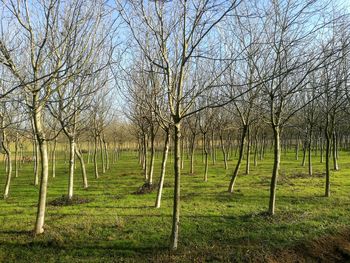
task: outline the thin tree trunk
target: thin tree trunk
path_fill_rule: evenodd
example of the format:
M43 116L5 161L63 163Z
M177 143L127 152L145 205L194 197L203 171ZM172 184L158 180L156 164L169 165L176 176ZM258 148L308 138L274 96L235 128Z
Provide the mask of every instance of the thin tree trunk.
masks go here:
M36 187L39 183L39 157L40 151L38 142L36 138L35 137L34 144L34 184Z
M10 185L11 184L12 168L11 155L10 146L8 145L6 145L6 140L7 140L5 131L6 130L2 129L2 136L3 134L2 146L3 148L7 157L7 168L8 166L7 173L7 177L5 185L4 193L3 197L5 198L3 199L7 199L9 195Z
M142 140L141 155L142 164L142 168L144 171L146 167L145 156L145 149L144 151L145 147L144 148L145 144L145 138L144 134ZM145 177L146 179L146 174Z
M153 178L154 168L155 150L155 146L154 141L155 143L155 137L154 128L152 125L151 134L151 145L150 158L149 169L148 182L149 184L153 184Z
M321 135L320 140L320 163L323 163L324 155L324 145L323 138Z
M315 149L314 147L315 157L319 156L318 155L318 147L319 141L317 137L315 139Z
M309 139L308 150L308 170L309 176L312 176L313 173L312 168L312 129L310 129Z
M230 133L228 136L228 149L226 149L227 161L231 161L231 159L233 155L233 145L234 143L232 137L233 137Z
M9 172L8 171L8 164L7 159L8 161L8 157L5 153L4 158L4 160L3 161L5 165L5 173Z
M247 145L246 162L246 169L245 174L248 175L249 175L250 169L250 158L251 146L250 129L248 125L247 132Z
M68 199L71 200L73 199L74 185L74 174L75 148L75 141L73 137L70 137L69 140L70 151L69 160L69 171L68 190Z
M325 158L326 172L326 178L325 193L325 197L330 197L330 161L330 136L326 130L325 138L326 140Z
M88 155L87 164L90 164L91 156L91 144L89 139L88 142Z
M109 156L108 151L108 147L107 143L103 137L104 152L105 152L106 170L109 170L110 168Z
M85 165L83 156L79 149L77 148L79 147L75 147L75 153L77 156L80 162L81 168L82 177L83 181L83 185L84 189L87 189L88 187L88 182L87 178Z
M220 137L220 142L223 155L224 161L224 165L226 171L228 168L227 160L227 156L225 147L223 139L223 136L221 132L220 131L219 139Z
M18 132L16 132L15 150L15 176L17 179L18 175L18 167L19 169L18 160L18 145L19 141L18 136Z
M202 164L205 164L204 147L204 144L202 139L202 145L200 146L202 146L201 150L202 148L201 154L202 160Z
M162 161L161 168L161 173L159 181L159 185L157 195L155 206L156 208L160 208L161 202L162 192L163 190L164 180L166 169L166 165L169 149L170 133L168 129L166 131L165 143L164 146Z
M279 174L280 162L281 151L280 146L280 129L278 126L274 126L273 128L274 142L274 155L273 170L271 179L270 190L269 209L268 211L270 215L274 215L275 213L275 209L276 191L278 175Z
M208 155L207 142L206 133L203 133L203 148L205 163L204 180L206 183L208 180Z
M333 169L336 171L340 170L339 169L337 154L337 139L336 132L334 131L332 136L333 142L332 152L333 158Z
M138 153L139 165L142 165L143 164L142 149L142 141L141 143L139 139L138 148ZM116 157L117 159L117 154Z
M115 140L114 138L113 145L113 153L112 162L114 165L117 161L117 145Z
M102 165L102 174L105 174L106 171L105 166L104 150L102 149L104 149L103 146L103 141L101 136L99 136L100 148L100 154Z
M189 157L190 151L190 147L189 138L187 138L186 141L186 159L188 160L191 158Z
M212 158L212 164L215 165L216 163L216 148L215 141L214 130L212 130L211 137Z
M195 155L194 157L195 151L195 138L196 138L194 134L192 137L190 148L191 148L190 151L190 174L193 174L194 172L194 161Z
M64 143L64 164L68 163L67 162L67 145L68 144Z
M54 141L54 143L52 151L52 177L55 178L56 166L56 152L57 142L57 138L55 138Z
M254 154L254 165L255 167L259 164L257 162L258 156L257 158L258 154L258 132L256 129L255 134L254 138L255 136L254 143L255 141Z
M180 188L181 166L180 162L181 156L180 142L181 138L181 125L180 120L179 122L175 122L174 127L174 192L173 217L172 221L171 242L171 249L176 250L178 246L179 227L180 219Z
M41 175L39 195L37 215L36 219L35 228L35 234L40 234L44 232L44 224L46 205L47 188L48 182L48 159L47 142L44 137L44 133L43 131L41 114L42 108L41 107L34 109L34 120L35 130L36 136L40 151L41 159ZM36 95L34 95L34 103L37 99Z
M301 164L304 168L306 163L306 158L307 146L307 142L304 142L303 145L303 155L302 164Z
M99 177L98 166L97 162L98 146L98 138L96 134L94 140L95 141L94 146L94 168L95 178L98 179Z
M143 164L144 162L144 176L145 182L148 182L148 167L147 165L148 161L148 157L147 136L148 135L144 134L144 144L143 148L144 154L143 152L144 159Z
M296 140L295 155L295 160L299 160L299 140L300 136L298 132L297 140Z
M235 182L240 168L243 157L243 153L245 141L246 136L248 127L246 126L248 125L244 125L243 127L241 140L240 143L238 160L233 174L229 185L228 191L233 194Z
M265 138L265 137L263 134L262 139L262 140L260 148L259 156L259 160L263 160L264 159L265 149L265 141L266 143Z
M266 149L266 136L263 137L262 153L262 161L265 157Z
M181 169L184 169L184 140L182 140L181 143Z
M24 151L22 141L20 144L20 153L19 164L19 168L21 168L23 163L24 163Z

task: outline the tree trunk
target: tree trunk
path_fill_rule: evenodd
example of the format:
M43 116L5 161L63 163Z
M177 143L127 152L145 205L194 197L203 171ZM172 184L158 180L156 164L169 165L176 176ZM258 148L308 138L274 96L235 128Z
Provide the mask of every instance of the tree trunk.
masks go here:
M52 151L52 177L55 178L56 166L56 152L57 142L57 138L55 138L54 141L54 143Z
M215 165L216 163L216 148L215 141L214 130L212 130L211 137L211 144L212 148L211 146L212 152L212 164Z
M205 182L209 181L208 180L208 155L207 142L206 133L203 133L203 148L205 164L204 179Z
M330 159L329 161L330 153L330 136L328 132L326 131L325 135L326 143L325 156L326 174L326 178L325 193L325 197L330 197L330 163L329 165Z
M148 157L147 136L145 133L144 135L143 144L144 142L143 149L143 156L144 172L144 176L145 182L148 182L148 167L147 165L148 161Z
M34 184L36 187L39 183L39 153L40 151L38 141L35 137L34 144Z
M41 175L39 195L37 214L35 226L35 234L40 234L44 232L44 224L46 205L47 188L48 180L48 161L47 142L44 136L44 133L42 125L42 107L36 108L34 106L34 121L36 136L40 151L41 159ZM36 101L36 96L35 94L33 100Z
M295 155L295 160L299 160L299 140L300 136L299 133L296 140Z
M184 147L185 149L184 144L184 140L181 140L181 168L183 171L184 167Z
M204 146L203 139L201 143L203 144L201 144L202 148L200 149L202 149L201 153L203 154L201 154L202 160L202 164L205 164L204 147Z
M4 160L3 161L5 165L5 173L7 173L8 169L8 164L7 159L8 161L8 157L5 153L4 158Z
M23 156L24 158L24 151L22 141L20 144L20 153L19 164L19 168L21 168L24 160Z
M64 164L68 163L67 162L67 145L68 144L64 143Z
M88 187L88 183L87 178L85 165L83 156L82 155L82 154L78 148L79 147L75 147L75 153L77 156L80 162L82 175L83 183L84 190L85 189L89 188Z
M194 157L195 151L195 138L196 138L194 134L192 137L190 149L190 174L193 174L194 172L194 161L195 155Z
M142 143L141 141L143 140L139 140L138 147L138 153L139 165L142 165L143 164L143 160L142 147Z
M102 174L105 174L106 171L105 166L104 150L102 137L100 136L99 135L100 149L100 154L102 165Z
M112 162L114 165L117 161L117 147L115 139L114 138L113 145L113 151Z
M275 213L275 207L276 191L278 175L279 174L280 162L281 151L280 146L280 129L278 126L274 125L273 129L274 141L274 155L273 170L271 179L270 190L269 210L268 211L270 215L274 215Z
M30 158L34 161L33 165L33 169L34 175L35 177L36 165L35 159L36 157L36 143L35 139L33 139L32 144L32 158ZM35 138L35 132L33 129L33 135Z
M180 217L180 182L181 170L180 163L181 155L180 151L181 151L180 147L181 133L181 122L179 121L174 123L174 129L174 192L173 215L172 223L171 240L171 248L172 250L176 250L178 246L179 227Z
M263 134L262 139L261 145L260 147L259 160L263 160L264 159L265 149L265 144L266 142L265 137Z
M241 140L240 143L238 160L233 174L229 185L228 191L233 194L235 182L238 175L238 174L243 157L243 153L245 141L246 136L248 127L246 126L248 125L244 125L243 127Z
M108 147L107 143L103 137L103 142L105 155L105 159L106 163L105 161L106 166L106 170L109 170L110 169L109 156L108 151Z
M161 169L161 173L159 181L159 185L158 189L156 202L155 205L156 208L160 208L161 203L161 199L164 181L165 174L166 170L166 165L169 149L170 134L169 130L166 130L166 134L164 147L162 160Z
M250 129L248 125L247 132L247 145L246 162L246 169L245 174L248 175L249 175L250 169L250 156L251 148L251 144Z
M332 136L333 142L332 152L333 158L333 166L335 167L333 167L335 171L338 171L339 169L337 154L337 139L336 132L334 131Z
M256 129L254 139L255 146L254 149L254 165L255 167L259 164L257 162L258 156L257 158L258 154L258 132Z
M149 169L148 182L150 184L154 183L153 182L154 165L155 153L155 144L154 146L155 138L154 129L152 126L151 133L151 145Z
M320 163L323 163L324 155L324 145L323 138L321 135L320 140Z
M68 190L68 199L72 201L74 189L74 170L75 152L75 139L72 137L70 137L69 140L70 151L69 160L69 171Z
M88 153L87 164L90 164L91 154L91 144L89 139L88 142Z
M145 146L145 137L144 135L141 141L142 144L140 150L141 150L140 155L141 153L142 170L145 170L146 166L145 157L144 144ZM146 179L146 174L145 177Z
M226 150L227 160L228 161L230 161L232 157L233 149L233 140L231 135L228 135L228 149Z
M316 136L315 143L314 152L316 158L318 155L318 147L319 141L317 137Z
M302 164L301 164L304 168L306 163L306 158L307 146L307 142L304 141L303 146L303 155Z
M18 136L18 132L16 132L15 150L15 176L17 179L18 175L18 167L19 169L18 160L18 142L19 144Z
M309 136L308 153L308 170L309 176L312 176L313 173L312 168L312 132L311 130Z
M224 161L224 165L226 171L228 168L227 160L227 156L225 147L223 139L223 136L221 132L220 131L219 139L220 137L220 142L223 155Z
M95 178L97 179L99 178L98 167L97 161L98 143L98 139L97 134L94 139L95 143L94 144L94 168Z
M5 131L6 130L2 129L3 136L2 141L2 146L4 150L7 157L7 168L8 166L7 173L7 177L5 185L4 194L3 196L5 200L6 199L8 198L10 188L12 172L12 168L11 155L10 146L8 145L6 145L6 140L7 140Z

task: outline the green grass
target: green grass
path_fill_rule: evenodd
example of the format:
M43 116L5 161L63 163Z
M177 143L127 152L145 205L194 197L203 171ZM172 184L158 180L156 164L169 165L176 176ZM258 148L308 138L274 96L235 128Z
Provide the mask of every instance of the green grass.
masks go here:
M307 173L307 167L300 167L300 161L294 161L294 153L282 156L281 175L278 182L276 216L270 217L263 215L268 206L270 176L272 165L272 154L268 153L264 161L260 161L257 167L251 166L251 175L244 175L244 162L236 184L236 192L232 195L226 192L235 160L230 160L229 170L224 171L222 159L218 159L215 165L210 164L208 182L203 182L203 165L199 154L196 158L195 175L188 175L188 160L182 174L180 243L178 252L172 252L168 250L172 210L172 186L173 177L172 161L168 161L168 170L161 209L153 209L156 193L137 195L132 194L143 182L142 172L135 153L124 152L117 164L112 164L110 169L97 180L93 176L93 164L88 164L89 190L83 190L78 163L75 176L75 195L90 199L90 203L67 206L54 206L48 205L47 209L44 234L36 237L32 235L35 218L38 188L33 186L32 164L26 164L22 167L18 178L13 178L9 200L0 200L0 262L134 262L157 261L161 262L216 261L244 261L268 252L291 247L308 240L335 233L347 228L350 217L350 153L340 152L340 171L332 171L331 182L331 198L323 198L325 177L298 177L294 174ZM68 165L59 159L55 178L49 179L48 202L67 193L68 175ZM319 173L323 171L324 164L319 163L318 157L314 157L314 172ZM156 160L155 183L159 174L160 160ZM0 179L2 190L5 179L5 173L2 168Z

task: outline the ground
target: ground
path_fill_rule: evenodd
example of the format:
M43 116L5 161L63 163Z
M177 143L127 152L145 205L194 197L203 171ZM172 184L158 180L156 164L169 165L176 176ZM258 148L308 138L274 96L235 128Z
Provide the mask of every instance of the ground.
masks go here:
M196 156L195 175L188 174L189 167L187 159L182 175L180 243L178 251L174 252L168 250L171 226L173 177L171 155L168 165L162 206L159 210L154 208L156 193L134 194L143 183L142 171L139 165L136 152L123 152L120 159L116 164L111 164L111 169L100 176L99 180L94 179L92 164L88 164L89 190L82 189L82 180L78 166L75 175L75 193L77 202L69 203L62 202L62 195L66 195L68 182L68 163L64 164L63 155L59 157L56 177L49 180L47 215L45 223L45 234L36 237L32 234L35 218L38 188L33 185L33 171L32 164L26 164L22 167L18 178L13 178L9 200L0 200L0 262L7 262L343 262L350 259L350 236L349 232L350 206L350 153L340 152L340 171L332 171L331 180L331 198L323 198L325 181L323 173L324 165L319 162L319 157L314 156L314 177L307 176L307 168L300 165L300 160L296 161L292 152L282 155L281 174L278 181L276 215L272 217L266 215L268 204L270 177L272 166L272 156L269 152L264 160L259 162L257 168L252 164L250 175L244 175L244 163L236 183L235 194L228 194L227 189L235 160L231 160L228 171L223 170L223 162L219 156L215 165L210 164L208 182L203 182L203 166L200 154ZM161 153L158 152L155 173L155 183L158 179ZM5 172L2 168L0 179L1 190L5 181Z

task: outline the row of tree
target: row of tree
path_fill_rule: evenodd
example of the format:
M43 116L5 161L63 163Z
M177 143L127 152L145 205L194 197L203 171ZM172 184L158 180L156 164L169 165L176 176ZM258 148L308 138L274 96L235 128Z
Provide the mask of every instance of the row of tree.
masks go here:
M208 180L208 155L215 156L215 146L219 141L224 157L224 164L227 169L228 150L235 136L239 136L238 158L228 189L232 193L245 151L248 160L253 147L256 165L259 153L261 159L267 142L272 140L274 156L271 178L269 207L268 212L271 216L275 213L276 191L282 148L281 141L288 134L288 141L299 150L299 141L303 140L304 153L308 148L309 170L312 175L311 148L315 145L320 148L326 163L326 180L325 195L330 196L330 152L332 148L335 166L338 144L337 135L343 126L341 122L348 111L349 39L349 14L327 1L240 1L158 1L146 3L142 1L119 2L120 13L131 34L132 62L124 66L123 83L123 94L128 103L125 112L136 128L135 134L138 139L145 179L149 184L153 183L154 140L160 129L164 137L164 150L157 202L158 207L164 179L164 174L169 147L169 135L173 140L174 160L174 199L171 247L177 249L180 217L180 182L184 148L188 150L191 157L189 172L193 173L193 161L197 136L200 136L204 165L204 181ZM246 164L246 173L249 173L249 160ZM148 141L150 150L148 155Z
M7 157L8 187L12 171L9 133L15 134L16 156L20 138L33 141L35 156L35 183L40 185L35 234L43 233L49 172L49 159L48 142L52 141L51 159L55 160L56 139L60 133L66 137L69 147L69 179L68 198L72 198L75 156L79 159L83 171L84 187L88 186L81 146L83 141L94 145L94 175L98 178L98 144L101 150L102 172L109 168L108 146L113 142L105 136L107 128L113 121L117 106L123 105L123 111L131 126L139 147L139 159L144 171L144 179L149 185L153 183L156 146L161 133L164 145L156 207L160 207L161 196L169 150L173 150L174 166L174 199L171 238L171 249L177 249L180 218L180 179L186 150L190 158L190 173L194 172L193 162L197 145L202 147L204 166L204 181L208 181L209 157L215 161L217 145L221 148L226 169L233 148L237 149L238 159L228 189L232 193L244 154L246 155L246 173L249 173L250 155L254 152L254 163L263 158L266 147L273 145L274 159L271 177L269 214L275 214L276 189L282 148L295 147L297 157L301 140L304 153L308 153L309 173L312 174L311 149L319 149L326 163L326 196L330 196L330 150L336 165L337 148L348 135L341 130L349 109L348 87L350 30L347 9L333 1L321 0L251 1L229 0L225 1L207 0L153 1L136 0L94 1L79 0L65 1L61 0L27 1L2 0L0 8L1 15L0 60L0 113L2 145ZM115 87L121 96L116 100Z

